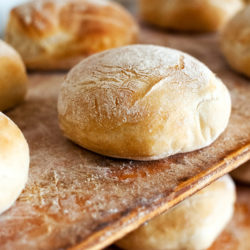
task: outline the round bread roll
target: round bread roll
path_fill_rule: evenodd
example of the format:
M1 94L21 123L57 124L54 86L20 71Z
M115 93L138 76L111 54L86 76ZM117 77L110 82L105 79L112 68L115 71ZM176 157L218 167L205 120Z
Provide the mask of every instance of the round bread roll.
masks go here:
M29 148L27 143L22 133L16 125L6 116L0 112L0 191L0 213L5 211L13 204L20 194L24 188L27 181L28 176L29 164Z
M180 0L140 0L140 9L141 17L147 22L164 28L168 28L176 30L185 31L215 31L221 28L243 5L242 0L190 0L186 1Z
M248 162L244 164L235 170L230 173L233 178L239 181L250 184L250 161L248 161Z
M250 77L250 5L247 5L247 7L241 11L234 17L230 20L223 30L221 37L221 47L222 51L230 66L237 71L249 77Z
M182 249L189 250L197 250L206 249L211 246L214 241L222 231L233 215L235 198L236 198L235 186L231 178L227 175L220 179L182 202L168 211L146 223L140 228L129 234L115 244L123 249L134 250L140 249L147 250L178 250Z
M23 58L27 68L43 70L68 69L84 58L94 53L108 49L125 45L135 43L137 39L138 27L132 17L124 8L117 4L106 0L37 0L19 6L12 10L10 16L6 31L6 41L18 50Z
M27 89L27 78L25 68L23 63L18 53L12 48L0 39L0 111L6 110L13 107L19 103L24 99Z
M223 83L203 64L194 58L179 51L158 46L146 45L132 45L103 52L85 59L71 70L61 87L58 102L59 122L65 136L87 149L108 156L139 160L155 160L179 153L191 151L210 145L224 130L228 124L231 108L231 102L229 92Z

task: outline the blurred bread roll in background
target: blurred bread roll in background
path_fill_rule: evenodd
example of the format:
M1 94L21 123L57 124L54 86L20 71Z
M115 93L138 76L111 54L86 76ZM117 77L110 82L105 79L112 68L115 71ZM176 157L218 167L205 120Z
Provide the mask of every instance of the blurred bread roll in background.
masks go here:
M27 143L22 133L18 127L6 116L0 112L0 191L0 213L5 211L13 204L20 194L24 188L28 178L29 162L29 148Z
M239 181L250 184L250 161L247 162L239 167L235 170L230 173L233 178Z
M27 79L25 67L21 58L17 52L11 47L6 43L0 40L0 112L11 108L23 101L27 90Z
M140 12L142 19L151 24L156 25L160 27L183 31L197 31L199 32L216 31L222 27L243 5L242 0L187 0L189 1L181 0L139 0L139 4Z
M118 4L105 0L38 0L21 5L15 8L11 11L9 21L6 30L6 41L18 50L22 57L28 69L50 70L59 69L68 69L77 63L82 59L94 53L115 47L135 43L137 40L138 27L132 16L122 7Z
M92 56L84 60L73 68L69 73L61 87L58 100L58 107L60 127L68 138L85 148L101 154L114 157L141 160L157 160L178 153L189 152L209 145L226 129L231 111L231 101L229 93L225 86L203 63L188 55L176 50L158 46L148 45L132 45L106 51Z
M146 223L143 226L129 234L115 244L123 249L132 250L142 249L145 250L178 250L182 249L191 250L197 250L206 249L210 247L219 234L220 234L232 217L234 209L234 205L236 197L235 186L231 178L227 175L226 175L180 203L168 211Z
M250 77L250 5L248 5L231 19L224 28L221 37L221 47L222 51L230 66L235 70L249 77Z

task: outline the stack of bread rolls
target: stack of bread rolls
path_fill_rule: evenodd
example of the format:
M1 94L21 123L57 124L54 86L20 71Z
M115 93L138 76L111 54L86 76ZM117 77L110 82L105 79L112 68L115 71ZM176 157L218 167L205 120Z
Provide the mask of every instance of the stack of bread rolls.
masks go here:
M70 70L61 86L58 96L58 109L59 125L64 136L86 149L102 155L117 158L146 161L162 159L176 154L189 152L209 146L225 131L229 121L231 110L231 101L230 94L225 84L205 65L193 57L181 51L154 45L130 45L138 41L138 25L132 16L121 5L105 0L38 0L18 6L11 11L6 31L6 43L0 40L0 111L8 110L23 102L27 91L27 78L25 66L31 70ZM170 210L152 220L116 243L122 249L182 249L199 250L208 248L224 228L233 215L236 196L234 183L230 177L226 175ZM241 0L222 1L202 0L183 1L178 0L140 0L139 6L142 20L159 27L181 31L217 31L223 28L221 42L222 50L232 68L250 77L250 55L248 54L250 21L250 7L245 8L226 24L231 17L244 6ZM4 114L0 112L0 187L7 192L0 194L0 213L4 212L15 202L27 182L29 166L29 147L20 129ZM249 167L233 173L236 178L250 182Z

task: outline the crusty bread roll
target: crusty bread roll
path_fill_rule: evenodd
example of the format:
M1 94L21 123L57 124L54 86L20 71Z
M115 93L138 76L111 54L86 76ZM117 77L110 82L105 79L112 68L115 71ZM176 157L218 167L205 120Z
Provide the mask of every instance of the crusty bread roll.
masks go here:
M250 161L247 162L235 170L230 173L233 178L239 181L250 184Z
M168 28L176 30L185 31L200 31L198 32L207 31L215 31L221 28L243 5L242 0L187 0L189 1L181 0L139 0L140 4L140 9L141 17L147 22L164 28Z
M226 128L231 110L231 104L229 92L222 82L202 63L190 56L179 51L158 46L144 45L132 45L103 52L85 59L71 70L61 87L58 102L59 121L61 128L66 136L78 144L88 149L101 154L114 157L141 160L153 160L163 158L173 154L191 151L210 145Z
M198 250L207 249L221 232L232 217L234 209L235 195L235 186L231 178L227 175L220 179L182 202L168 211L146 223L140 228L129 234L119 241L114 244L116 244L123 249L134 250L142 249L145 250L178 250L182 249L189 250Z
M237 71L249 77L250 77L250 4L230 20L224 28L221 37L221 48L224 55L231 67Z
M13 107L19 103L23 100L27 90L27 78L25 68L20 56L16 51L0 39L0 111L2 111Z
M6 116L0 112L0 191L0 214L6 210L13 204L20 194L24 187L26 183L28 177L29 163L29 150L28 145L22 133L16 125Z
M122 7L115 3L104 0L37 0L30 3L27 3L13 9L11 12L6 32L6 41L18 50L23 58L26 65L29 69L51 70L58 69L69 69L83 58L100 51L133 43L137 40L138 27L130 14Z

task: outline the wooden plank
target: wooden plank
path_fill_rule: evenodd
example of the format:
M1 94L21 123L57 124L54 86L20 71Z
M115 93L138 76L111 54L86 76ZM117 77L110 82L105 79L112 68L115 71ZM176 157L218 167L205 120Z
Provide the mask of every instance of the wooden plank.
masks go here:
M173 156L160 161L150 162L141 162L111 159L90 152L75 145L63 137L58 127L56 105L58 92L60 84L63 80L64 74L30 74L30 88L27 101L17 108L7 113L19 126L24 133L29 143L31 152L31 166L28 185L14 206L0 217L0 249L55 249L64 248L85 249L96 249L103 248L137 227L147 220L166 210L219 177L230 171L250 158L250 85L248 80L232 72L227 66L219 52L216 35L190 35L170 34L144 27L141 34L141 42L165 45L183 50L202 60L220 76L231 90L233 107L230 123L225 133L214 143L209 147L194 152Z

